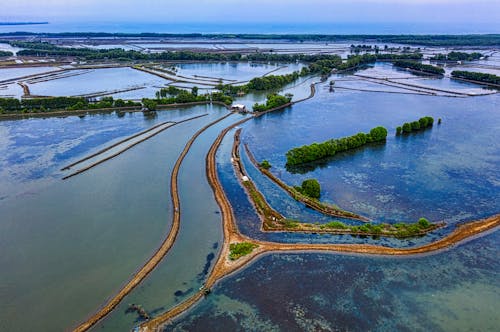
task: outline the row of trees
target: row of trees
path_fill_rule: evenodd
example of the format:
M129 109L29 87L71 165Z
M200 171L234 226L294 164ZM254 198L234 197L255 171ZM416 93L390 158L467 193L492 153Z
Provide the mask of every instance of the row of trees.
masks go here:
M180 104L196 102L202 102L210 100L221 102L229 106L233 101L232 97L221 92L217 92L209 94L198 95L198 87L195 86L189 91L171 86L167 88L162 88L156 92L156 99L143 98L142 101L144 107L150 110L156 110L157 105Z
M104 97L98 101L94 101L83 97L51 97L47 98L20 99L10 98L0 98L0 111L13 113L20 112L48 112L58 110L77 110L94 109L133 106L140 106L140 103L136 103L131 101L126 101L119 99L114 100L113 97Z
M402 60L398 60L394 62L394 66L402 68L408 68L414 70L433 74L442 75L446 72L445 71L444 69L436 66L423 64L419 62Z
M452 77L453 77L471 80L481 82L495 84L500 85L500 76L499 76L492 74L482 73L478 72L462 71L454 71L451 73Z
M4 57L13 56L13 53L9 51L4 51L0 50L0 57Z
M434 120L432 117L428 116L420 118L418 121L409 122L405 123L401 126L396 127L396 135L401 135L402 133L406 134L411 132L413 131L417 131L425 129L433 126Z
M387 132L386 128L380 126L375 128L371 129L370 133L359 133L352 136L337 139L333 139L320 143L314 143L310 145L306 145L289 150L286 154L287 162L287 166L293 166L314 161L328 157L334 156L336 153L357 148L372 142L378 142L385 141L387 136Z
M24 36L29 35L33 36L58 38L71 37L88 37L92 38L103 37L112 37L123 38L127 37L138 38L142 38L146 37L153 38L193 38L197 39L202 38L224 40L244 39L261 40L282 40L298 42L312 41L313 42L348 42L355 41L377 43L386 43L407 44L431 46L495 46L500 45L500 34L480 34L458 35L350 35L312 34L211 34L191 33L187 34L159 33L95 33L81 32L59 33L40 33L12 32L10 33L2 33L0 36L15 36L20 35Z
M462 52L452 51L447 54L438 54L430 58L431 60L442 61L471 61L478 60L484 56L484 55L478 52L474 52L470 53Z
M255 103L253 106L253 111L256 112L262 112L278 107L285 105L291 102L291 100L293 96L292 94L281 95L277 94L271 94L267 95L266 103L265 104L261 104Z

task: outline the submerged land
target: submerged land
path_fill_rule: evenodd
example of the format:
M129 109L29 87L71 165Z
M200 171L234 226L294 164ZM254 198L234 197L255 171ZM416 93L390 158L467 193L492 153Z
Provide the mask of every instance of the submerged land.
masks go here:
M120 236L125 251L134 253L134 266L128 266L98 294L90 295L86 316L76 310L63 328L78 331L119 326L142 331L160 330L208 296L221 281L267 253L306 252L344 253L371 256L416 256L441 252L496 230L500 222L496 132L487 129L470 137L470 145L446 137L469 132L474 123L496 124L500 70L499 35L435 36L231 35L9 33L0 35L0 123L11 134L31 123L41 124L30 135L37 137L44 132L44 126L78 117L82 123L90 119L89 133L106 121L112 124L88 139L77 123L67 124L79 138L54 137L62 146L38 145L41 154L53 153L57 158L38 179L13 171L5 174L5 188L12 188L18 180L46 200L58 191L78 193L78 188L122 178L129 170L145 181L139 184L126 175L131 187L146 191L129 202L142 198L151 211L144 210L144 230L151 214L152 233L127 250L127 242L134 242L134 230L127 237ZM176 280L175 270L188 263L174 247L190 244L190 238L198 239L200 252L206 253L207 242L216 241L197 284L154 312L135 302L125 312L137 312L139 317L131 323L119 315L128 297L137 297L158 271ZM20 187L16 193L0 192L0 207L10 221L24 219L22 211L6 207L12 200L27 194ZM31 213L49 221L72 207L68 205L47 210L33 203ZM27 155L5 159L5 168L30 167L27 163L33 156ZM122 227L112 209L89 219L117 221L116 229ZM115 236L105 233L101 248L106 248ZM423 108L404 112L405 107L413 102ZM13 248L6 244L7 257L15 257ZM122 121L130 121L130 129L119 128ZM378 101L381 106L360 102L365 99ZM98 268L103 263L90 263L88 270ZM200 236L195 228L211 229ZM470 165L467 159L476 159L477 169ZM303 185L312 183L316 186L311 192ZM15 134L5 135L4 140L15 140ZM133 208L125 203L117 210ZM36 181L42 177L51 186ZM9 326L23 325L18 319ZM135 168L127 165L127 154ZM478 185L469 185L475 176ZM451 157L443 146L456 154ZM148 187L159 188L148 194Z

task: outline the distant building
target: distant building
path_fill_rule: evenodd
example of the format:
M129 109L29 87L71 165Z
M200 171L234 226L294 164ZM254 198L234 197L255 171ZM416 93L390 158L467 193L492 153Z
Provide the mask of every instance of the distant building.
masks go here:
M232 110L235 111L245 113L247 112L246 106L242 104L233 104L231 107Z

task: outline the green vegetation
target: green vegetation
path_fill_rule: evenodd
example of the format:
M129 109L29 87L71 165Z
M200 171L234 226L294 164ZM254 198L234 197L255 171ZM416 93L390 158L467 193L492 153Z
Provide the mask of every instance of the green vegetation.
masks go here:
M4 57L13 56L13 53L9 51L1 51L0 49L0 57Z
M80 37L87 37L91 38L104 37L114 37L118 38L129 37L135 37L142 38L146 37L155 38L160 38L164 37L189 39L190 38L197 39L201 38L225 40L238 39L267 40L283 40L293 42L303 42L307 41L320 42L348 42L355 41L375 43L391 43L417 45L432 46L500 46L500 34L480 34L458 35L346 35L316 34L211 34L191 33L187 34L159 33L95 33L81 32L59 33L41 33L11 32L0 34L0 36L8 36L10 37L20 35L39 36L55 38Z
M358 226L348 225L338 221L333 221L319 226L321 230L329 229L336 230L342 233L346 233L362 235L372 235L377 236L381 235L386 236L391 236L399 238L407 238L422 235L440 226L430 222L424 218L420 218L416 223L403 223L389 224L385 223L377 224L368 223Z
M254 249L258 247L258 245L251 243L246 242L243 242L239 243L231 243L230 246L230 252L229 256L230 260L235 260L246 255L250 254Z
M484 56L484 55L478 52L469 53L452 51L453 52L451 52L447 54L438 54L430 58L430 60L443 61L471 61L478 60L482 57Z
M306 145L289 150L286 154L287 160L287 166L292 166L310 162L335 155L336 153L360 147L369 143L385 141L387 134L387 130L383 127L376 127L371 130L369 134L363 133L359 133L355 135L338 139L333 139L320 143L314 143L310 145Z
M428 116L420 118L418 121L414 121L410 123L404 123L401 127L397 127L396 130L396 135L400 135L402 131L402 133L407 134L413 131L417 131L425 129L433 126L434 120L432 117Z
M279 88L284 86L293 82L299 78L299 72L292 72L294 73L283 75L271 75L262 77L258 77L251 79L247 85L248 90L253 90L258 91L269 90Z
M402 60L399 60L394 62L394 66L402 68L409 68L409 69L438 75L442 75L446 72L445 71L444 69L436 66L423 64L419 62Z
M277 94L268 94L267 99L265 104L261 104L255 103L253 106L253 111L256 112L262 112L282 106L290 103L293 96L293 95L289 94L286 94L285 96Z
M262 168L267 170L271 168L272 167L268 160L265 160L263 161L259 164Z
M315 179L307 179L302 182L302 183L301 187L295 186L294 189L298 191L300 193L314 199L319 199L321 194L321 188L319 182Z
M498 85L500 85L500 76L499 76L492 74L482 73L478 72L462 71L453 71L451 74L452 77L470 80L480 82Z
M227 95L223 92L218 92L210 94L206 94L198 95L198 88L194 87L189 91L171 86L167 88L163 88L155 93L156 97L155 103L162 105L177 104L182 104L196 102L203 102L211 100L214 101L221 102L227 105L231 104L233 100L232 97ZM147 99L143 99L143 104L145 100L149 100Z
M81 97L50 97L48 98L41 98L23 99L21 100L13 98L0 98L0 108L3 109L4 113L18 113L41 112L45 112L65 110L77 110L98 109L109 108L128 107L139 106L142 104L129 101L126 102L120 99L115 100L111 97L104 97L97 101L91 101L88 99Z
M149 111L156 111L157 106L157 102L154 100L149 99L145 98L143 98L142 101L143 107L147 109Z

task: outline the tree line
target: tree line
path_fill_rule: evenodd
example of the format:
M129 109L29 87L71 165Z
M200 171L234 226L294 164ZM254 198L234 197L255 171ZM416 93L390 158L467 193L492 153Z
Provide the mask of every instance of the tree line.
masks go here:
M4 57L13 56L13 53L9 51L4 51L0 50L0 57Z
M314 143L310 145L306 145L289 150L286 154L287 161L286 166L293 166L314 161L333 156L337 153L360 147L369 143L385 141L387 136L387 129L380 126L371 129L369 133L363 133L361 132L354 135L337 139L333 139L320 143Z
M13 36L25 36L48 37L52 38L81 37L96 38L100 37L133 38L173 38L196 39L202 38L219 40L224 41L231 41L236 39L251 40L279 40L295 42L348 42L355 41L377 43L389 43L430 46L500 46L500 34L477 34L455 35L379 35L375 34L355 35L311 34L212 34L190 33L185 34L179 33L97 33L82 32L50 33L15 32L1 33L0 36L12 37Z
M451 74L452 77L459 78L476 81L480 82L489 83L493 84L500 85L500 76L499 76L492 74L478 72L462 71L453 71Z
M113 108L136 106L140 106L142 104L131 101L125 101L121 99L113 99L113 97L104 97L97 101L88 98L80 97L48 97L46 98L19 99L13 98L0 98L0 113L10 113L47 112L58 110L83 110L90 109Z
M406 68L407 68L418 71L439 75L442 75L446 72L443 68L431 65L423 64L419 62L402 60L398 60L393 63L395 67Z
M488 57L478 52L474 52L470 53L453 51L446 54L442 54L440 53L430 58L430 60L441 61L472 61L481 59L483 57Z
M418 121L408 122L404 123L402 126L398 126L396 129L396 135L398 135L403 134L401 133L407 134L413 131L417 131L425 129L433 126L434 121L433 117L428 116L420 118Z

